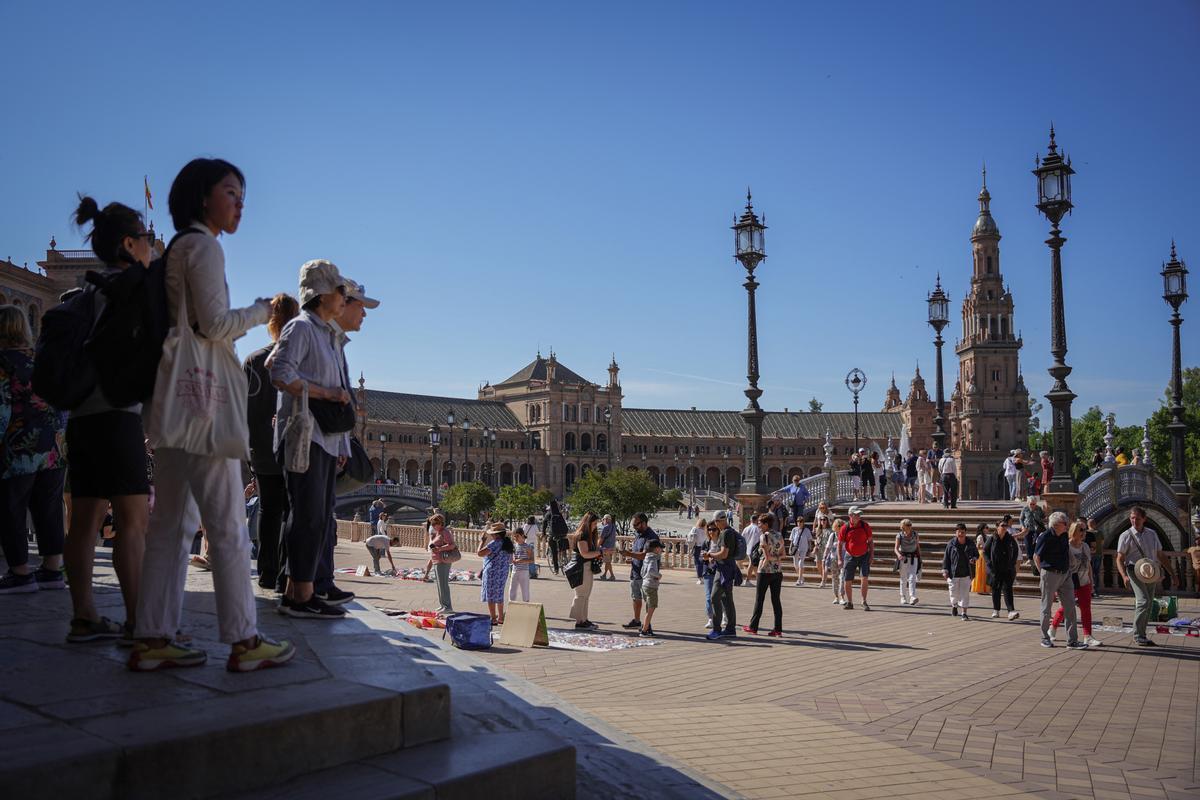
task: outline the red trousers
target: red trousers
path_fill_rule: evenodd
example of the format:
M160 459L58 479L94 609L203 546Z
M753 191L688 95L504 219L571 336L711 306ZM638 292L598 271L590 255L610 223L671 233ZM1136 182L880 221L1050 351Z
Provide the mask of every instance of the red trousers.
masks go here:
M1084 635L1089 637L1092 633L1092 617L1091 612L1092 584L1073 589L1078 616ZM1051 624L1056 630L1064 620L1064 611L1060 604L1054 615Z

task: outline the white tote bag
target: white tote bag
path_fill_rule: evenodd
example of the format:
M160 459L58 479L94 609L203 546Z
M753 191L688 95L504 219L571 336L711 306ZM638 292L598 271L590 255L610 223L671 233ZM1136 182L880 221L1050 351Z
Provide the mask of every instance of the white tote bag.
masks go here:
M180 283L180 295L175 324L166 337L157 373L153 400L149 408L147 431L152 447L179 449L197 455L249 460L247 410L247 380L230 341L202 339L192 330L187 313L186 270Z

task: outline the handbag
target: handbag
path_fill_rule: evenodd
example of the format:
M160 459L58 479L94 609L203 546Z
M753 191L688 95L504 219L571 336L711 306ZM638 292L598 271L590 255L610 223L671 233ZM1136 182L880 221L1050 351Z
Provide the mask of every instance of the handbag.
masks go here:
M181 279L176 321L164 340L155 380L155 389L147 420L147 431L152 447L177 449L197 455L249 460L247 409L248 383L231 341L201 338L192 329L187 316L187 277Z
M362 445L356 437L350 437L350 454L343 470L338 474L335 488L336 494L346 494L372 482L374 477L374 470L369 457Z
M457 545L452 549L447 551L443 551L439 554L442 562L449 564L455 563L462 559L462 555L461 551Z
M284 471L302 474L308 471L310 450L314 422L306 404L308 388L306 382L302 386L301 398L291 397L292 413L287 419L283 431Z
M568 564L563 569L563 573L567 581L571 588L576 588L582 584L583 580L584 561L575 553Z
M321 431L326 434L336 434L345 433L353 430L355 422L355 414L353 406L349 403L341 403L336 401L308 398L308 407Z

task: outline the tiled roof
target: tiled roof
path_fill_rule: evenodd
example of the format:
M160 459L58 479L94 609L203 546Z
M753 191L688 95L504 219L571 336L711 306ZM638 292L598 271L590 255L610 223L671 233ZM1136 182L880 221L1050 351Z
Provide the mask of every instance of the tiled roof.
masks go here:
M489 427L500 430L519 430L522 426L505 404L498 402L390 392L367 389L366 396L368 418L372 420L416 424L427 426L437 423L445 428L447 412L453 407L457 427L464 418L469 418L473 428Z
M547 374L547 360L543 358L539 354L537 358L517 373L496 385L501 386L512 384L523 384L532 381L545 381ZM556 363L556 372L555 379L557 383L582 384L591 384L592 382L580 376L560 363Z
M623 434L632 436L697 437L726 437L745 438L745 423L736 411L720 411L662 410L626 408L621 411ZM789 438L822 439L827 429L836 438L851 438L854 432L854 416L852 412L816 413L794 412L769 412L764 420L763 438ZM889 436L900 438L902 421L899 413L859 412L859 437L883 439Z

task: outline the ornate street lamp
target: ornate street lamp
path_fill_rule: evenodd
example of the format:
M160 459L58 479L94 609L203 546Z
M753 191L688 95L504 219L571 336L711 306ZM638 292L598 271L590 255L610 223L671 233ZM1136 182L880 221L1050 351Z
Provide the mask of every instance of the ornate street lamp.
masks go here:
M608 470L611 474L612 468L612 450L613 446L612 435L612 405L606 405L604 412L604 418L606 423L607 429L606 450L607 454Z
M1062 281L1061 248L1066 240L1061 235L1059 224L1063 216L1074 208L1071 199L1071 177L1074 173L1069 158L1065 160L1057 151L1053 126L1051 126L1047 157L1036 160L1037 166L1033 173L1037 177L1039 200L1037 207L1051 223L1050 238L1045 241L1052 251L1051 274L1051 351L1054 361L1048 371L1055 382L1046 396L1052 407L1052 446L1055 466L1053 478L1046 490L1050 493L1073 493L1077 491L1074 474L1071 422L1071 404L1075 397L1065 382L1072 369L1065 363L1067 347Z
M429 439L432 455L432 470L431 489L432 505L436 508L438 501L438 486L440 479L440 473L438 467L437 455L440 442L440 428L436 422L428 430Z
M464 457L462 477L465 481L467 478L467 472L469 461L469 435L471 427L469 417L462 420L461 427L463 443Z
M1185 263L1178 259L1174 241L1172 241L1170 261L1163 265L1162 275L1164 287L1163 297L1173 310L1171 321L1173 328L1172 419L1167 427L1171 435L1172 472L1171 486L1177 495L1187 495L1189 491L1186 474L1184 440L1186 425L1183 419L1180 333L1182 319L1178 309L1188 299L1186 280L1188 272Z
M858 414L859 404L859 396L867 384L867 377L860 369L854 368L847 375L845 379L845 384L853 396L854 412L854 453L857 453L859 448L859 418Z
M938 273L934 291L928 295L928 323L935 329L936 367L936 384L935 431L932 436L937 451L943 451L946 435L944 424L944 392L942 350L943 344L942 331L949 322L949 298L940 285L940 273Z
M497 436L495 430L490 430L489 433L490 456L489 461L489 484L493 489L498 490L499 486L499 482L495 464L496 457L495 452Z
M456 481L453 456L454 448L454 441L453 437L455 421L455 416L452 406L448 411L446 418L447 426L449 453L449 458L446 464L450 469L450 484L453 485Z
M749 494L762 494L764 490L764 478L762 474L762 427L765 414L758 401L763 391L758 387L759 369L755 296L755 291L759 284L755 281L754 270L765 257L765 216L761 223L752 207L751 194L748 188L746 208L740 219L736 218L732 227L735 233L735 257L746 270L747 276L744 286L748 294L748 359L747 370L748 386L744 393L748 399L748 405L740 414L746 425L746 444L745 473L741 486L741 492Z

